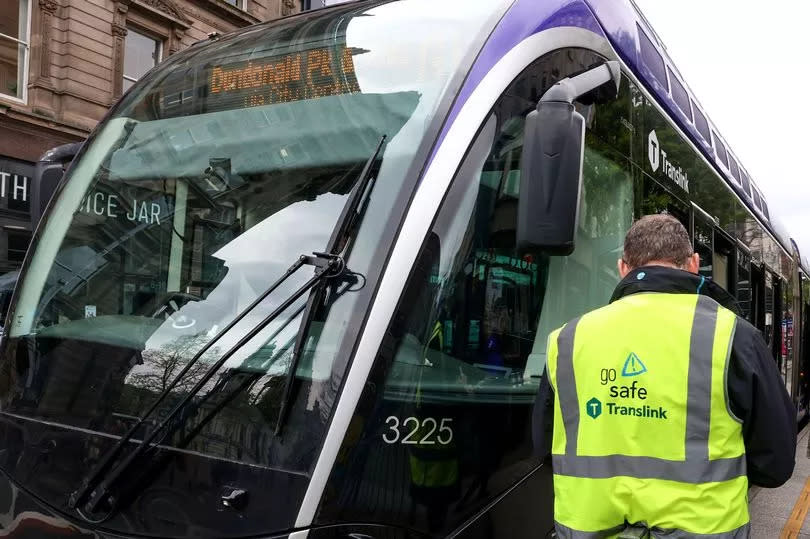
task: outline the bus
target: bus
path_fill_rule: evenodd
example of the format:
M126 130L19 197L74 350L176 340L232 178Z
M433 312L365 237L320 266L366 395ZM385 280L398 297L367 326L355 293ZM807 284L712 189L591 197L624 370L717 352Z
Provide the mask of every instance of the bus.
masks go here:
M631 0L388 0L344 3L207 39L168 58L128 90L81 147L40 221L14 291L0 353L0 528L29 536L281 538L538 538L554 533L551 470L534 448L532 410L544 369L546 336L571 318L607 303L618 280L616 265L628 227L641 215L666 212L685 223L701 256L701 273L735 294L743 316L763 332L801 420L807 412L809 266L738 158L734 155Z

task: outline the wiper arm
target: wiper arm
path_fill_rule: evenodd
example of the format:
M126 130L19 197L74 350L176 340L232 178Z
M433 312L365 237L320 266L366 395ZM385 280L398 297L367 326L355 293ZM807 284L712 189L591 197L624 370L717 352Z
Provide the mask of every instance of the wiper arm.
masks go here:
M329 257L317 252L314 256L303 256L290 267L285 274L263 293L210 341L193 357L157 398L140 420L115 445L82 483L81 487L69 497L68 506L76 509L83 518L90 520L78 507L89 494L89 499L82 509L88 513L94 513L101 502L107 500L111 508L116 504L108 495L110 488L115 482L150 445L161 431L176 417L232 355L257 335L279 315L293 304L319 281L327 277L341 275L344 269L342 260L337 257ZM198 360L226 333L231 329L264 299L301 267L306 264L316 266L315 275L300 287L234 345L210 367L187 394L155 428L96 486L97 482L120 453L123 447L146 421L158 406Z
M327 253L315 253L311 256L302 255L283 275L198 351L144 413L141 419L127 431L95 467L69 499L68 506L76 510L86 520L96 522L83 512L93 514L103 501L108 502L109 512L102 520L111 516L116 501L108 494L112 485L152 443L161 431L177 416L233 354L246 344L309 290L327 278L342 276L345 270L345 264L341 255L347 246L350 235L367 205L371 170L380 153L386 137L382 136L374 153L365 164L357 185L351 193L329 240ZM300 287L234 345L208 369L187 394L171 411L105 478L101 478L110 468L125 446L146 422L160 404L207 351L283 283L304 265L316 266L315 275ZM303 338L300 331L285 383L284 399L279 418L283 416L291 391L292 379L296 372ZM316 298L321 299L323 287L319 286L315 293L310 294L300 330L308 329ZM90 496L82 511L79 505ZM277 423L277 432L282 424L280 419Z
M326 252L334 256L344 257L354 233L368 204L375 179L372 172L386 139L386 135L383 135L371 157L366 162L357 183L345 205L327 245ZM289 366L286 372L285 383L280 409L275 429L275 435L280 434L284 424L293 393L293 384L309 329L323 301L326 290L325 282L323 280L310 294L301 322Z
M160 446L171 433L180 428L186 419L196 418L200 410L204 408L207 402L210 408L183 437L177 443L177 447L184 447L205 428L208 423L237 396L250 387L263 376L260 372L247 373L240 367L226 370L214 388L192 406L177 419L177 423L167 430L155 444ZM341 278L341 283L335 294L329 296L329 303L352 289L357 280L351 278L357 275L350 273ZM290 352L294 344L293 339L289 340L277 351L261 364L259 371L273 364L282 356ZM140 483L150 482L152 477L157 473L165 459L160 462L154 462L141 474ZM289 322L297 318L305 308L305 304L299 307L288 320L269 337L266 341L271 342L288 326ZM245 378L232 388L230 382L241 375ZM132 489L137 489L139 484L132 484ZM280 378L280 374L272 378ZM227 390L226 394L219 394Z

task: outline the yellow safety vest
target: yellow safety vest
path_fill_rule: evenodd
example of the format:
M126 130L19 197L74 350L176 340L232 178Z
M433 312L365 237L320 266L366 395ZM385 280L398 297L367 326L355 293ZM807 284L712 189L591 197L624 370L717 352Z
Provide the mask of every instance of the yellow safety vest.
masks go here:
M627 525L640 525L669 538L709 536L713 539L748 537L747 474L741 421L730 411L726 380L736 315L708 297L689 294L644 293L632 295L576 319L549 335L547 371L555 399L552 463L554 472L555 516L558 537L575 539L613 537Z
M445 445L439 444L420 446L415 444L409 448L409 461L412 485L429 488L437 488L453 486L459 481L459 465L455 443ZM428 342L428 347L436 341L437 350L444 350L442 322L436 321L431 336ZM416 390L416 406L418 411L422 406L422 382L421 378L423 370L420 370L420 376ZM415 439L420 439L429 434L430 427L423 421L417 429Z

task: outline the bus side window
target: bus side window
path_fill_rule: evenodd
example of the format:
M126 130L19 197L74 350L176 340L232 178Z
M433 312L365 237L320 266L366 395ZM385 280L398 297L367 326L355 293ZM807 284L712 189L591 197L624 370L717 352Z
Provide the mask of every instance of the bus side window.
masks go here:
M750 254L738 248L737 253L736 288L736 297L743 317L750 322L754 323L753 312L754 312L752 304L753 296L751 277L751 259Z
M713 259L714 247L712 226L707 223L695 212L694 217L693 238L695 251L700 255L700 263L699 274L708 278L712 278L714 274Z
M775 300L774 281L773 274L766 269L765 274L764 301L764 335L766 343L773 348L774 344L774 314Z
M714 228L714 247L713 256L714 260L712 277L714 281L734 296L736 292L736 283L734 278L736 260L735 262L736 251L734 248L733 240L719 228Z

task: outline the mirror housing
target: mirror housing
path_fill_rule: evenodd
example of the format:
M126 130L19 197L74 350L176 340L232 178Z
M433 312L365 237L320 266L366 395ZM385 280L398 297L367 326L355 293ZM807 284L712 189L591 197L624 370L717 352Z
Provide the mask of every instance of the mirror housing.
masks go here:
M55 147L47 151L36 164L31 189L31 204L30 208L32 230L36 228L51 198L63 176L67 168L78 153L83 143L71 143Z
M524 131L524 146L518 206L517 245L520 254L535 249L553 255L568 255L574 251L579 215L584 153L585 119L576 111L573 102L581 97L591 103L608 102L618 95L621 73L618 61L610 61L575 76L559 81L542 96L536 109L527 116Z

